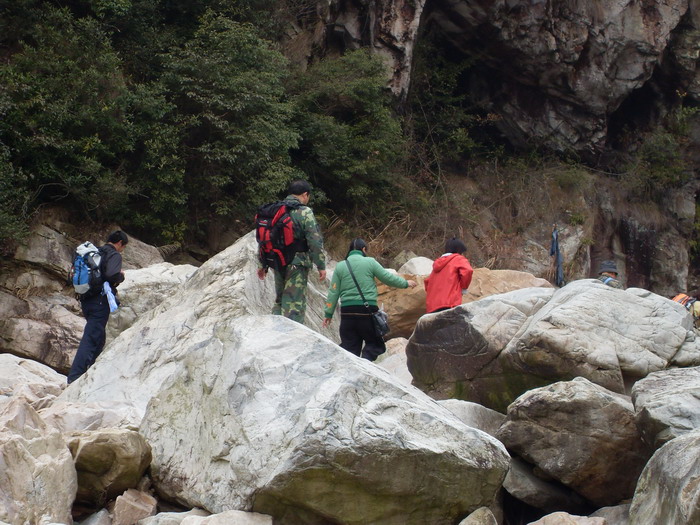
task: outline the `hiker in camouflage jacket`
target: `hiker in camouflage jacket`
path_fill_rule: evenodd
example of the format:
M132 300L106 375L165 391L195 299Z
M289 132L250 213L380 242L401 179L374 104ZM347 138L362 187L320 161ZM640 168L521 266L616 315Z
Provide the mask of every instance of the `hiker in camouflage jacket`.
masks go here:
M611 287L618 289L626 289L622 283L618 278L618 274L616 265L614 261L606 260L601 263L599 270L599 275L598 280Z
M321 281L326 280L326 267L325 255L323 251L323 238L318 224L311 208L307 207L311 194L311 188L308 182L301 180L291 182L287 197L283 200L302 204L298 207L290 209L289 214L294 224L294 236L296 240L306 241L307 251L297 251L291 264L287 267L283 273L273 269L276 295L272 313L284 316L303 324L305 316L306 304L306 293L309 271L316 265ZM265 278L266 272L261 266L258 270L258 275L261 280Z

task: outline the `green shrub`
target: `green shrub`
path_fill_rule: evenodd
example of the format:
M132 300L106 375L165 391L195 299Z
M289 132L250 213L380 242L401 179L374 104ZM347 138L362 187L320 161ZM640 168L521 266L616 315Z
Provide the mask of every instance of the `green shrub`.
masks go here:
M340 212L366 208L375 201L385 209L397 200L392 173L396 166L403 141L399 121L392 113L390 92L386 89L387 69L381 58L365 50L357 50L338 58L328 58L297 74L289 83L289 92L295 107L294 120L301 134L300 147L293 152L294 164L309 176L328 196L332 207Z

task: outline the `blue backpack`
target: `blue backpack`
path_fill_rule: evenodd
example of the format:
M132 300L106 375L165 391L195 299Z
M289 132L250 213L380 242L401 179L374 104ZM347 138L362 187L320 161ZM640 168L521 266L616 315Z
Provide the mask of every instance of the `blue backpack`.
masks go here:
M70 280L74 287L75 291L82 299L102 292L103 281L100 268L101 256L100 251L89 241L78 246L76 250L70 273Z

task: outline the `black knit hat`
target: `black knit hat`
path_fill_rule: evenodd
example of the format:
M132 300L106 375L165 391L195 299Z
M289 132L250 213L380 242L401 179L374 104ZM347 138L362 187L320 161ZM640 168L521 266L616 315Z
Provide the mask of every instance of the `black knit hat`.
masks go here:
M445 253L456 253L460 254L465 253L467 249L464 243L460 240L454 237L446 242L445 249Z

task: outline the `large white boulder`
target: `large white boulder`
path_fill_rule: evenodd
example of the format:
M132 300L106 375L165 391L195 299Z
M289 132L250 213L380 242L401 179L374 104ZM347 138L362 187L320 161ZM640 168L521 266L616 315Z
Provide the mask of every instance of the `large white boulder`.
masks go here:
M145 268L125 270L125 279L118 287L119 292L120 306L118 310L111 314L107 327L107 340L111 341L120 333L132 325L137 319L156 307L166 299L178 291L185 281L198 269L193 265L174 265L170 263L162 262Z
M153 448L154 459L151 471L159 492L188 506L198 506L217 513L229 508L254 511L275 516L283 523L305 523L293 510L299 508L307 514L324 516L343 523L448 523L461 514L491 502L507 470L508 458L501 444L486 434L466 426L413 387L402 385L381 369L350 354L297 323L275 316L250 316L212 326L205 345L199 336L183 344L189 349L168 382L162 385L148 406L141 429ZM141 374L145 384L149 384L148 374Z
M235 509L273 515L281 523L302 523L315 515L345 523L449 523L475 509L491 503L507 471L509 459L504 447L491 436L467 426L415 388L401 384L386 371L343 350L327 338L279 315L250 315L272 301L249 259L255 248L246 238L202 266L179 290L121 334L107 347L94 366L62 394L62 401L83 402L119 401L130 403L145 414L140 427L153 452L152 475L159 493L191 507L200 507L214 513Z
M15 399L22 398L36 410L50 406L61 393L65 387L66 378L49 367L35 361L18 357L10 354L0 354L0 408Z

